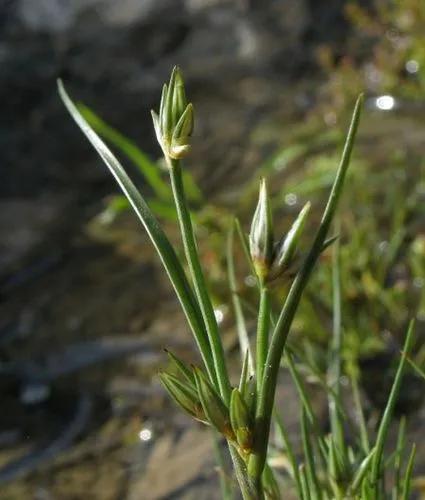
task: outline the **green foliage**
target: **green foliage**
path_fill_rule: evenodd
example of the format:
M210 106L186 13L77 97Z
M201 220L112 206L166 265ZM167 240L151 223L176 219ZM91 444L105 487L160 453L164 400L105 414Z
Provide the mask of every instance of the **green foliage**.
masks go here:
M70 114L104 161L144 226L161 260L179 299L200 354L203 366L190 368L172 353L168 353L174 373L166 371L160 375L163 385L177 404L197 420L207 424L227 441L239 487L245 500L277 499L281 497L276 473L267 461L274 448L270 435L270 427L275 421L288 454L292 478L300 499L325 500L335 498L384 499L387 493L381 477L392 461L386 459L384 447L412 344L413 324L409 328L402 357L376 436L369 436L364 416L360 418L359 439L354 431L354 443L348 445L341 389L342 357L344 350L341 307L343 270L339 244L335 245L331 285L334 323L327 380L323 380L321 372L309 350L305 352L306 363L322 382L329 399L331 430L329 436L323 433L293 351L287 344L301 299L324 250L337 240L328 236L341 196L359 123L363 97L357 100L339 164L333 179L324 212L312 220L316 225L311 245L307 247L300 237L310 205L306 205L281 241L274 245L270 202L263 182L248 244L246 236L237 223L230 232L227 253L229 280L237 321L243 364L238 389L232 389L227 368L228 361L212 305L212 297L202 267L183 178L182 156L188 154L190 147L189 139L193 128L193 107L187 103L180 71L174 68L169 84L164 86L159 113L153 116L158 141L163 151L171 186L171 195L165 188L162 179L153 169L146 156L138 154L128 141L97 120L96 126L106 138L137 164L159 199L173 199L185 257L178 256L148 204L128 176L121 165L70 99L59 81L59 93ZM282 420L274 408L278 376L284 353L301 401L300 427L303 446L303 460L299 461L290 442ZM255 310L257 322L256 350L253 354L247 332L244 308L237 286L234 258L234 227L237 231L250 271L256 271L260 305ZM287 294L280 294L279 314L275 314L268 273L277 257L278 271L287 271L297 252L300 259L292 274L285 275ZM414 448L407 466L405 479L401 479L401 454L406 443L402 432L398 443L396 464L397 488L405 498L409 494ZM362 412L361 400L354 384L354 397L358 411ZM223 496L230 497L227 485L222 481ZM259 257L266 268L257 266ZM95 120L84 107L87 118Z

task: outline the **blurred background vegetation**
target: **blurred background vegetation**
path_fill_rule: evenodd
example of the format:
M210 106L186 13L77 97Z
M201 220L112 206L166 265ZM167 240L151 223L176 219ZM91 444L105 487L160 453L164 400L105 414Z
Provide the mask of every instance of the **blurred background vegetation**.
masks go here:
M372 424L385 398L409 318L417 317L416 364L425 369L425 118L425 6L422 0L315 1L275 0L137 0L5 1L0 6L0 71L2 176L0 187L0 392L4 411L0 417L0 498L116 499L121 498L216 498L216 475L212 467L212 442L173 407L159 386L156 373L166 362L161 350L166 344L188 360L196 360L185 324L141 227L99 161L65 114L55 92L55 77L62 77L88 119L123 160L178 246L169 189L148 112L158 102L161 85L174 64L181 65L196 112L196 132L186 177L203 255L226 345L237 361L236 340L226 273L226 236L235 213L246 231L256 200L259 176L269 178L278 229L282 233L307 199L314 203L310 223L313 229L334 174L353 99L362 89L366 94L366 108L335 234L340 234L341 246L345 374L359 380ZM332 320L331 257L325 252L297 316L292 341L317 405L325 404L320 392ZM424 421L423 387L412 372L407 378L397 414L407 414L411 436L419 439ZM248 313L253 303L253 281L241 252L237 261L238 290ZM294 388L283 373L280 398L290 430L297 419ZM420 438L415 482L418 496L425 483L425 449ZM282 280L274 291L277 304L288 283ZM328 425L324 406L323 425Z

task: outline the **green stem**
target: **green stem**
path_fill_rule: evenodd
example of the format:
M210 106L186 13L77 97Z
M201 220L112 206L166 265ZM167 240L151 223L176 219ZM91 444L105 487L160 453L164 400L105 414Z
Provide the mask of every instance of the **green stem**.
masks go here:
M201 267L190 215L185 196L183 187L181 166L179 160L168 159L171 183L179 221L185 253L196 294L202 314L207 332L211 349L215 371L218 381L218 386L221 395L226 403L229 403L231 389L227 369L225 362L223 347L219 334L218 327L214 312Z
M248 469L250 474L256 477L261 477L266 459L272 413L280 362L288 335L303 291L309 279L311 273L319 257L338 203L348 167L355 136L358 126L363 96L358 97L336 177L318 230L313 244L300 271L297 275L291 287L279 317L273 333L267 358L256 414L256 434L254 442L254 451L250 458Z
M260 284L260 301L257 327L256 350L256 366L257 388L257 393L260 391L263 377L264 369L267 357L269 337L270 317L270 301L268 287L263 283Z
M170 242L146 202L117 159L83 117L64 89L62 82L58 79L58 90L63 101L70 114L102 159L129 201L146 230L160 258L178 297L194 336L209 376L215 381L215 372L207 334L202 318L201 312L182 266Z
M341 383L340 385L341 374L342 327L341 314L341 287L340 264L340 244L338 239L334 244L333 249L332 275L333 293L333 334L330 351L330 356L328 376L329 385L333 390L329 392L328 399L331 429L338 451L341 455L345 469L347 463L346 448L344 440L343 419L339 408L341 407ZM336 234L340 234L340 224L337 224L336 230Z
M244 462L232 444L229 443L228 445L235 473L242 496L244 500L263 500L264 496L261 483L261 480L254 482L252 478L248 475L246 466Z
M402 354L384 413L381 420L376 439L376 452L372 463L371 478L371 484L377 499L378 497L378 485L382 470L382 464L383 451L390 423L393 415L394 407L400 391L403 374L407 361L407 357L409 354L413 341L414 321L411 321L409 326L404 345Z
M366 456L370 453L370 447L369 438L368 434L366 421L364 413L360 395L360 391L357 376L358 375L352 372L351 377L351 382L353 394L353 398L354 404L357 414L359 424L361 445Z

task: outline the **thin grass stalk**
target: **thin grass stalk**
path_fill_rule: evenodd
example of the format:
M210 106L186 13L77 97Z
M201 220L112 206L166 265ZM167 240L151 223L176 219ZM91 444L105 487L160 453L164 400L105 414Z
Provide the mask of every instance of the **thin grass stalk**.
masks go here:
M359 122L363 98L362 94L357 100L338 170L321 222L311 249L301 269L294 280L280 314L272 336L256 413L256 434L254 444L254 452L250 458L249 473L256 477L261 476L266 459L272 413L280 362L288 335L304 289L321 252L339 200L349 164L352 150Z
M398 433L394 464L395 472L394 484L393 493L393 499L398 500L400 496L401 488L401 470L403 459L403 454L405 446L406 428L406 419L403 415L400 420Z
M270 298L268 288L263 281L260 285L260 300L257 325L256 348L256 365L257 387L257 393L260 392L267 355L269 339L270 317Z
M264 500L264 495L262 489L261 482L254 482L248 474L246 465L235 448L231 443L228 443L228 446L232 461L235 472L236 477L243 499L244 500Z
M390 393L384 413L381 420L376 439L376 452L373 459L370 482L376 498L379 498L379 481L381 477L382 469L381 465L383 456L384 447L389 428L394 411L394 407L400 391L402 379L408 356L413 343L414 321L412 320L409 325L401 357L393 384Z
M253 360L244 313L237 289L237 284L234 260L234 234L236 219L230 228L228 233L226 249L227 271L229 286L235 318L241 356L243 361L246 354L248 351L248 371L251 376L254 372Z
M307 478L306 468L304 464L299 465L299 474L301 482L302 494L302 499L305 500L311 500L311 496L310 493L311 489L308 482L308 476Z
M313 449L311 441L311 430L304 406L303 405L301 415L301 431L306 467L306 472L310 488L310 492L313 500L321 500L322 498L321 488L316 473L316 466Z
M61 81L58 80L58 89L60 96L71 116L100 156L108 168L129 201L146 230L159 256L177 295L195 339L208 374L213 381L217 381L208 338L204 325L201 313L193 292L178 258L170 242L153 214L138 190L114 155L88 124L67 94Z
M401 500L409 500L411 485L411 479L413 471L413 467L416 453L416 444L413 444L411 452L408 461L405 473L405 476L403 484L403 489L401 497Z
M300 398L304 410L309 420L311 426L317 435L319 456L320 456L323 467L326 468L327 464L327 448L324 440L320 433L319 425L310 400L303 382L294 362L291 355L286 351L286 358L288 363L288 367Z
M218 327L213 308L200 263L195 236L193 230L190 214L185 196L184 191L180 161L168 158L170 176L175 203L186 257L196 294L203 317L209 340L214 366L219 391L225 402L229 404L231 389L224 354L223 346L219 334Z
M357 494L361 487L366 476L370 469L375 451L375 447L366 457L360 465L349 488L348 489L348 493L349 497Z
M341 281L340 268L341 264L340 259L340 240L338 239L333 243L332 260L332 277L333 299L333 332L331 344L328 376L329 384L333 390L328 392L329 410L330 417L331 431L336 447L341 456L344 468L345 470L347 463L346 449L344 437L343 418L339 409L341 406L341 384L342 334L342 326ZM337 220L336 227L336 233L339 234L340 230L340 225Z
M353 400L357 415L360 433L360 440L361 446L363 450L366 455L370 453L370 445L366 422L360 395L360 391L356 374L352 373L350 379L351 377L351 384L353 396Z

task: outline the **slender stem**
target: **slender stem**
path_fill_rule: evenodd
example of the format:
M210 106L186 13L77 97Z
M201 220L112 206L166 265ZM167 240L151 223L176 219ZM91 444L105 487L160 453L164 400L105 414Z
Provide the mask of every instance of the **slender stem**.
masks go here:
M248 475L246 466L244 462L237 451L232 444L228 443L230 453L235 473L243 499L244 500L264 500L264 495L262 489L261 480L254 482L252 478Z
M219 334L218 327L213 308L207 288L205 280L201 267L190 215L185 196L182 178L181 166L178 160L169 159L169 168L172 187L185 253L196 294L203 317L209 340L220 393L227 404L229 402L231 389L227 369L225 362L223 347Z
M256 414L256 434L254 442L254 451L250 458L248 469L250 474L261 477L266 458L270 428L270 424L281 357L303 291L309 279L311 273L319 257L339 200L349 163L356 133L358 126L363 96L358 97L339 166L333 186L321 222L311 249L304 262L291 287L279 317L273 333L267 358Z
M370 446L368 433L367 426L360 395L360 391L356 374L352 372L351 378L351 382L353 394L353 399L355 408L356 408L359 425L360 433L360 437L361 443L363 450L366 455L370 453Z
M267 357L269 338L270 316L270 301L268 287L262 282L260 286L260 301L257 326L256 349L256 366L257 388L257 393L260 391L263 377L264 369Z
M313 409L310 398L309 398L304 384L300 374L296 367L291 354L286 351L286 358L288 363L288 367L296 387L303 407L309 420L311 426L317 436L318 449L323 468L326 469L327 463L327 449L326 444L320 431L320 427Z
M191 287L181 264L170 242L146 202L117 159L105 144L89 125L67 94L61 81L59 79L58 84L59 93L66 107L74 120L98 153L108 168L129 201L148 234L159 256L177 295L194 336L208 374L212 380L216 380L213 362L207 334L200 310Z
M311 441L311 428L309 424L306 412L304 407L302 407L301 416L301 430L304 454L306 466L306 474L311 488L312 498L318 500L322 498L321 492L318 480L316 473L316 467L312 444Z
M416 452L416 444L413 444L411 452L409 457L408 462L405 473L405 476L403 484L403 491L401 496L401 500L408 500L410 495L411 478L412 476L413 468Z
M328 399L331 429L338 451L341 455L345 467L347 463L346 450L344 439L343 419L340 411L341 401L341 360L342 338L341 305L341 287L340 264L340 244L339 239L333 245L332 261L333 305L333 333L330 351L330 356L328 376L329 385L333 390L328 393ZM335 230L336 234L340 234L340 224L337 222Z
M401 483L400 479L401 475L401 469L404 449L405 447L406 421L406 417L402 416L400 420L397 441L396 451L394 463L395 474L394 481L393 496L394 500L398 500L400 497L401 487Z
M391 419L393 415L394 408L401 386L403 374L407 361L407 357L412 346L413 340L414 323L412 320L409 326L404 345L403 350L394 381L391 389L387 404L382 417L378 431L376 441L376 452L372 463L371 478L371 484L376 496L378 492L378 485L382 470L381 462L382 462L383 451Z

